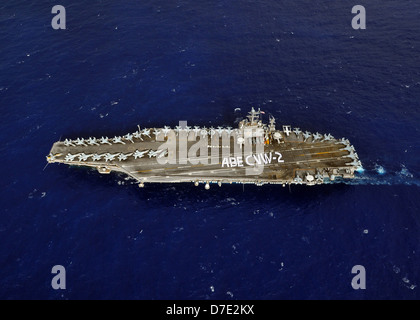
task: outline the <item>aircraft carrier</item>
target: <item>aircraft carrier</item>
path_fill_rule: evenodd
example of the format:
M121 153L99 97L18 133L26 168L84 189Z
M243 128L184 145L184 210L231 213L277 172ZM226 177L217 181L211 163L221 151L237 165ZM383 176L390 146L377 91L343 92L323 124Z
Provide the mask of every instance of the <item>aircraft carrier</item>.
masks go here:
M148 183L177 183L186 182L193 183L198 187L201 183L208 190L212 184L220 185L227 183L254 184L258 185L271 184L289 185L298 184L311 186L339 179L353 179L356 171L361 169L362 165L354 148L346 138L336 139L330 134L313 133L286 125L276 128L276 121L273 116L268 117L268 124L262 121L264 111L252 109L247 117L241 121L236 129L229 127L192 127L181 121L174 129L167 126L160 128L138 128L135 132L113 137L65 139L54 143L46 161L50 163L61 163L73 166L82 166L94 168L101 174L109 174L115 172L126 174L138 182L139 187L144 187Z

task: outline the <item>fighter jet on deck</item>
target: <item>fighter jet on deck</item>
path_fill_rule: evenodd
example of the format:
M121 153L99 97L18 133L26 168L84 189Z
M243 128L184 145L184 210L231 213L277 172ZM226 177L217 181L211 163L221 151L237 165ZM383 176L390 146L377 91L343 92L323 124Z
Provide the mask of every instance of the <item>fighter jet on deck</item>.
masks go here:
M149 150L142 151L136 150L133 155L135 159L137 159L142 158L145 154L149 152Z
M85 161L92 155L88 155L84 153L80 153L76 156L78 156L79 161Z
M318 171L316 175L315 174L315 178L319 181L323 181L324 178L322 174Z
M87 141L88 144L91 145L100 145L97 143L97 139L95 138L90 137Z
M149 156L149 158L154 157L156 157L161 151L162 150L153 151L155 150L150 150L148 154Z
M92 160L94 161L98 161L101 160L101 159L103 155L95 154L92 156Z
M109 138L107 137L101 137L100 141L99 139L100 144L106 144L111 145L113 144L109 142Z
M354 153L355 149L354 146L347 145L345 148L339 149L341 150L345 150L351 152L353 151Z
M146 129L143 129L141 133L142 133L142 135L146 136L150 138L151 138L150 135L150 129L144 128Z
M133 134L127 133L129 134L126 134L123 138L126 140L132 142L130 143L134 143L133 138L134 138Z
M75 145L71 140L67 139L65 139L64 144L64 145L68 147L71 146L75 146Z
M121 161L127 160L128 157L132 155L132 153L128 153L126 154L120 153L118 156L118 160Z
M313 135L313 142L314 142L321 139L322 137L322 135L317 132L317 133Z
M335 138L330 134L325 134L324 136L324 140L322 141L330 141Z
M309 132L307 130L304 134L303 132L304 142L305 142L313 135Z
M182 127L178 125L179 126L176 126L174 130L177 136L178 134L179 136L179 133L182 129Z
M233 131L232 127L227 127L225 130L229 137L231 135Z
M361 167L361 162L357 160L352 160L354 161L350 163L346 163L346 165L351 166L357 167Z
M207 129L208 128L204 127L202 128L200 134L201 132L201 136L203 136L203 137L207 135L208 134Z
M160 130L156 129L154 129L153 134L155 135L155 139L157 139L157 136L162 132Z
M299 176L297 175L294 180L294 182L298 184L302 184L303 183L303 179Z
M164 126L163 130L162 128L162 132L163 132L165 137L167 137L168 134L171 130L171 128L167 126Z
M133 135L134 138L139 139L143 141L142 137L141 136L141 132L139 127L139 131L134 132Z
M114 154L106 153L105 156L105 160L106 162L111 161L112 161L120 154L118 153Z
M87 146L87 144L86 144L84 139L83 138L79 139L81 138L77 138L75 142L77 144L75 145L82 146Z
M218 128L217 126L216 132L218 133L219 137L221 137L224 131L224 129L223 128L219 126Z
M199 126L194 126L194 129L192 130L195 134L196 136L200 133L201 129Z
M74 161L74 160L77 156L78 155L73 155L70 153L68 153L65 158L65 161Z
M122 141L122 137L118 136L115 136L112 140L113 143L116 144L118 143L126 145L124 144L126 143Z

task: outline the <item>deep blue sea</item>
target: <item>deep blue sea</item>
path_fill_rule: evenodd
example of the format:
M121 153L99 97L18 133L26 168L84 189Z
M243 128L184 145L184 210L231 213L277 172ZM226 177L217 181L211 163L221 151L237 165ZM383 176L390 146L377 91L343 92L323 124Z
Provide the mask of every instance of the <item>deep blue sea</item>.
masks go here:
M2 167L0 190L0 299L420 299L420 1L371 0L364 3L367 15L367 30L353 30L351 9L358 1L299 0L221 1L186 0L122 1L43 0L35 1L11 0L0 3L0 159ZM135 131L137 127L174 126L182 119L193 125L234 125L253 106L277 117L277 123L351 139L366 171L350 184L334 184L314 187L248 186L213 186L209 191L186 184L147 185L142 190L119 175L102 176L95 171L56 164L45 166L50 147L58 139L121 134ZM67 30L53 30L51 8L58 3L66 8ZM67 272L66 290L52 290L52 266L63 265ZM366 290L353 290L351 283L355 264L366 268Z

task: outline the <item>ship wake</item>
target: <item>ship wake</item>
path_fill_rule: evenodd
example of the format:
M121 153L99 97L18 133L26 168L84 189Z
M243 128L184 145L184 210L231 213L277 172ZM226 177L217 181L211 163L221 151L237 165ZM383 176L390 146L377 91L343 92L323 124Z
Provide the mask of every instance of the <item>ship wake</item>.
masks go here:
M414 176L405 166L406 165L401 165L401 169L396 171L390 171L386 170L383 166L376 164L374 168L370 170L362 169L358 171L353 179L349 180L345 180L338 178L334 181L325 181L326 185L327 184L343 183L349 185L411 185L420 186L420 179Z

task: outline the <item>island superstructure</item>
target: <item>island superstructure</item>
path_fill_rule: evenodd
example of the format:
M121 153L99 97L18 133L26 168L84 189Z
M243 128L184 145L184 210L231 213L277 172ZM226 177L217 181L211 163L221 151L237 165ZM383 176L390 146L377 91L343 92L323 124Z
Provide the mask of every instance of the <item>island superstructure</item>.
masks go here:
M262 111L253 108L247 117L239 123L238 128L224 127L191 127L184 122L172 129L167 126L160 128L138 128L135 132L113 137L65 139L54 143L46 161L50 163L61 163L73 166L82 166L94 168L101 174L116 172L123 173L135 179L141 188L148 183L174 183L189 182L197 185L203 184L207 190L211 184L239 183L244 184L279 184L285 186L291 184L316 185L339 179L352 179L362 166L355 149L346 138L336 139L330 134L313 133L286 125L277 130L275 117L270 117L267 124L262 121Z

